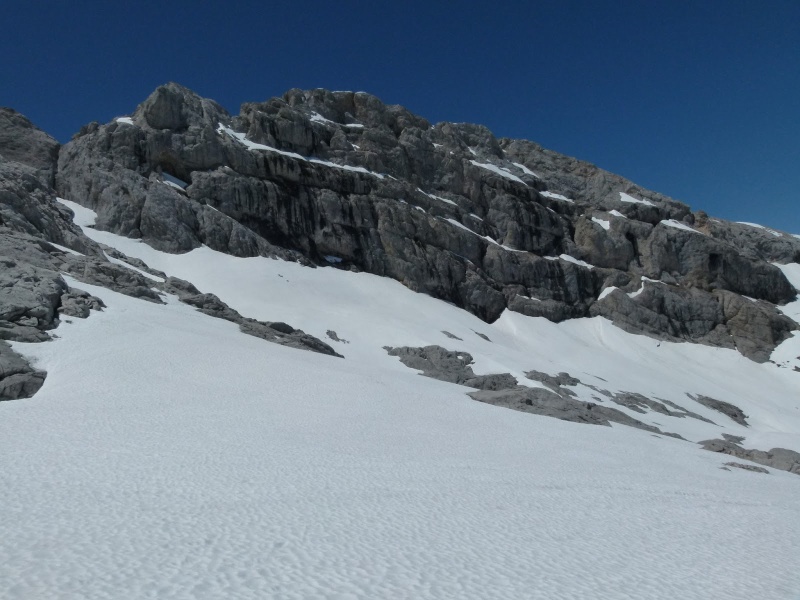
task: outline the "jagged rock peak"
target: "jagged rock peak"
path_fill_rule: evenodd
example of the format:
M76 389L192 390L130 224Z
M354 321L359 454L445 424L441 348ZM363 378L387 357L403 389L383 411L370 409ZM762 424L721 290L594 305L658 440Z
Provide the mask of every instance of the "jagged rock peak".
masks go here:
M34 169L42 174L48 182L52 184L59 148L59 143L49 135L37 127L27 118L12 108L0 107L0 157L7 161L20 163Z
M215 101L201 97L191 90L172 81L159 87L141 104L136 109L133 118L139 124L146 124L155 129L168 129L176 131L182 131L187 129L191 126L215 125L222 119L229 120L229 113Z

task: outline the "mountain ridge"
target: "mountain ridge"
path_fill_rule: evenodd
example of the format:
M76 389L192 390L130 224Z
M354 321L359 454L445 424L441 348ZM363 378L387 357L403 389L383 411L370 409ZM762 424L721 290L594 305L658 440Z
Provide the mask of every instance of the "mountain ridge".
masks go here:
M796 291L770 262L797 260L800 256L798 239L712 219L680 203L590 165L518 140L496 140L484 126L444 123L433 126L399 106L387 106L366 93L289 90L282 99L243 104L240 116L230 117L219 105L173 83L157 89L130 117L104 126L90 125L60 151L56 187L60 195L98 210L101 228L136 237L169 251L186 251L203 243L238 256L292 253L322 265L326 255L341 260L338 267L352 267L399 280L412 289L446 299L491 322L506 308L554 320L602 314L633 332L740 348L748 355L762 361L794 326L765 304L744 305L742 295L777 304L792 300ZM163 172L185 183L184 192L158 185ZM599 297L610 286L631 294L644 287L644 293L634 299L614 293ZM107 164L107 150L120 158ZM642 277L663 284L645 286ZM220 212L234 219L229 223L218 218Z
M293 91L230 116L212 102L174 84L160 87L130 115L88 126L62 147L13 111L0 111L0 401L0 432L0 454L9 458L0 473L0 588L12 597L354 597L526 597L789 598L800 583L793 555L800 536L796 490L800 468L800 320L798 239L770 229L721 221L595 168L526 142L496 139L480 125L431 124L365 94Z

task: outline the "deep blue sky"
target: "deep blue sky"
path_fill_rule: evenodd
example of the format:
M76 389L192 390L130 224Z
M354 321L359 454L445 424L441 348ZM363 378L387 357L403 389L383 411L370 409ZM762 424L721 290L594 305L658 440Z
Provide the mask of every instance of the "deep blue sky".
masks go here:
M40 2L33 0L4 6L0 53L0 103L17 109L62 142L91 120L104 122L131 111L157 86L172 79L216 100L235 114L241 102L264 100L294 87L364 90L388 102L401 104L431 120L485 123L496 135L531 139L551 149L576 156L723 218L758 222L800 234L800 0L708 0L524 1L290 2Z

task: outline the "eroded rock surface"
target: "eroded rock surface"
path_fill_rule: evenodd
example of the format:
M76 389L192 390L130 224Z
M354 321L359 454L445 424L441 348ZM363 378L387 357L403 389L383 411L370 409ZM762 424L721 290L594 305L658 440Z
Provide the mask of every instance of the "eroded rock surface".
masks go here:
M46 373L32 367L4 341L0 341L0 401L28 398L34 395L43 385Z
M702 449L725 454L777 469L800 475L800 453L783 448L773 448L767 451L752 449L747 449L741 446L742 438L736 438L727 435L725 439L719 439L707 440L700 442Z
M420 348L407 347L385 348L390 356L397 356L403 364L410 368L422 371L423 375L436 379L483 390L496 390L512 388L517 385L517 380L508 373L481 375L475 375L471 367L474 358L468 353L449 351L440 346L433 345Z
M758 362L767 360L772 349L798 326L774 308L797 294L773 262L800 260L800 239L777 232L720 221L584 162L543 149L533 142L495 138L488 129L474 124L431 123L399 106L391 106L366 93L291 90L280 98L243 105L239 116L229 115L222 107L174 83L158 88L128 119L88 126L60 150L55 185L62 196L98 211L98 228L141 239L159 249L182 253L203 244L237 256L272 256L369 272L393 278L411 288L454 303L491 323L506 309L553 320L602 315L627 330L669 340L684 340L735 349Z
M62 275L67 274L80 282L105 288L150 302L162 303L161 293L177 291L166 283L164 274L152 271L143 263L91 241L74 223L72 211L57 201L53 185L57 167L59 144L13 110L0 109L0 340L27 342L46 342L64 317L87 318L93 310L102 310L104 305L101 299L67 283ZM196 306L208 314L236 322L244 332L282 345L329 354L336 354L327 344L285 324L260 322L243 317L216 299L211 303L200 300L204 296L195 289L192 294L178 294L185 301ZM47 373L33 368L4 341L0 345L0 400L30 397L41 387ZM224 239L227 249L252 243L259 249L271 248L265 242L228 217L205 206L207 215L201 212L198 223L211 224L216 240ZM167 238L172 227L177 241L171 249L179 249L186 216L178 201L175 216L144 211L145 218ZM161 198L168 187L161 182L151 191L154 198ZM98 180L99 193L110 193L101 188L110 182ZM102 164L107 165L114 162L113 152ZM157 199L154 205L163 208ZM203 242L215 243L204 237Z

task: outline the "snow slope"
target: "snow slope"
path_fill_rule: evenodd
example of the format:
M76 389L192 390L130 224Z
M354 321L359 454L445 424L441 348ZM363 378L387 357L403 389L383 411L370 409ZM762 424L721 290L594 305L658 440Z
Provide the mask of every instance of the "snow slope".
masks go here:
M101 297L109 308L61 325L55 342L13 346L49 372L43 388L32 400L0 403L0 515L0 598L710 598L796 598L800 590L795 550L800 546L799 477L772 469L768 475L718 468L731 457L700 451L696 445L629 428L579 425L489 406L468 399L465 388L422 377L385 353L382 346L437 344L474 355L476 373L510 371L524 383L523 370L566 371L589 384L670 399L718 423L629 413L696 442L725 432L746 437L745 447L799 447L798 373L775 364L756 365L733 351L659 342L625 333L600 318L553 323L507 312L491 326L461 310L378 277L261 258L239 259L202 248L181 256L161 253L141 243L91 229L92 213L82 208L76 218L89 236L218 295L245 316L285 321L323 339L330 328L350 343L332 343L344 359L289 349L240 333L235 325L209 317L171 298L164 307L70 280L71 284ZM750 416L747 429L687 398L686 392L705 394L737 404ZM796 336L775 352L800 356ZM580 398L593 398L591 387L573 387Z

